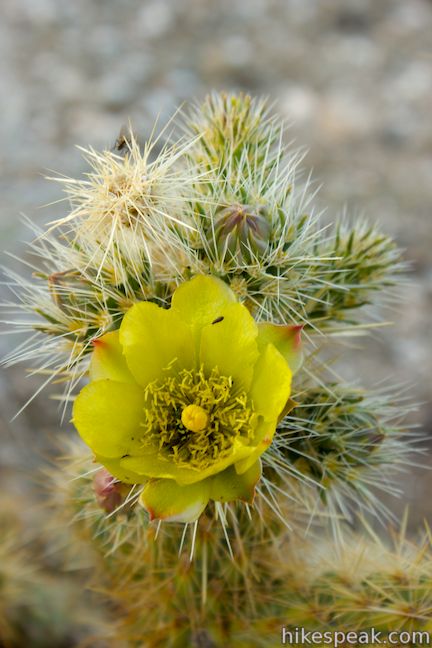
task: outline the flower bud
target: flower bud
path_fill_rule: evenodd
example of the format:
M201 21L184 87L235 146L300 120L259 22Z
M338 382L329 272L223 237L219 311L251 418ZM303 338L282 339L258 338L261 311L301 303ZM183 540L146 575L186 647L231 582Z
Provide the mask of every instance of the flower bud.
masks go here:
M111 513L123 503L124 499L124 485L109 473L105 468L101 468L96 474L93 481L93 486L97 501L100 507L107 513Z
M214 231L208 232L214 239L218 253L224 253L228 252L234 257L239 256L244 262L250 262L256 256L258 257L264 253L268 245L271 229L270 224L265 216L265 211L263 207L254 207L250 205L241 205L237 204L224 208L215 218Z

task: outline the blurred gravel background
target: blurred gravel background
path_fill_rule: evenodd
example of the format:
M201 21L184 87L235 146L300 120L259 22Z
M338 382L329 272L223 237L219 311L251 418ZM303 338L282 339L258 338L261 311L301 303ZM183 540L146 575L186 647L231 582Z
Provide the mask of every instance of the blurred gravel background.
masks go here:
M65 211L63 203L40 210L41 205L61 198L58 186L43 179L50 168L70 176L82 172L84 163L74 145L112 146L122 124L130 117L139 133L148 134L158 113L163 123L181 101L203 96L211 89L242 90L269 96L292 125L290 137L309 150L304 166L313 169L314 182L323 185L315 203L330 219L345 208L356 217L381 221L383 228L395 237L413 263L412 284L400 309L391 315L397 325L371 340L365 353L347 351L343 369L345 376L372 385L381 378L410 383L414 399L423 402L415 419L432 436L432 356L431 333L432 279L432 231L430 215L432 196L432 1L422 0L168 0L0 0L0 76L2 109L0 115L0 233L2 248L22 253L24 240L30 237L18 218L22 211L40 223ZM49 449L48 433L58 429L57 405L45 397L35 400L13 424L9 421L39 382L24 378L22 367L0 373L1 486L26 496L29 476ZM425 516L432 518L431 477L416 469L405 482L406 500L396 507L400 511L409 501L413 526ZM0 337L0 349L3 354L13 339L7 335Z

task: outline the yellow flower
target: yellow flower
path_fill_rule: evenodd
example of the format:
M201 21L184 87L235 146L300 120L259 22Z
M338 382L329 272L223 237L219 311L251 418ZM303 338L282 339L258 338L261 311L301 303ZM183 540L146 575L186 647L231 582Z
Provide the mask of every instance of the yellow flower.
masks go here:
M279 419L283 414L290 396L292 373L300 363L300 327L278 326L269 323L257 324L245 306L238 303L233 292L221 281L212 277L198 276L178 287L173 296L171 308L164 309L150 302L136 303L126 314L118 331L108 333L96 341L90 367L91 382L81 391L74 403L73 421L83 439L110 473L123 482L145 484L140 499L152 518L187 522L196 521L210 499L223 502L237 500L252 501L256 484L261 476L260 456L270 445Z

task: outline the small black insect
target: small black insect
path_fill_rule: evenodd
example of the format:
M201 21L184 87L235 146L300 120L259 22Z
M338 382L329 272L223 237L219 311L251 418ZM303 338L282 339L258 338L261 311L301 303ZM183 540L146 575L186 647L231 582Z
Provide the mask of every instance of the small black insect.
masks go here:
M123 125L120 130L119 135L114 145L113 150L120 153L126 153L130 150L132 142L135 137L130 125Z
M211 323L214 324L218 323L224 320L224 318L225 317L221 316L217 318Z

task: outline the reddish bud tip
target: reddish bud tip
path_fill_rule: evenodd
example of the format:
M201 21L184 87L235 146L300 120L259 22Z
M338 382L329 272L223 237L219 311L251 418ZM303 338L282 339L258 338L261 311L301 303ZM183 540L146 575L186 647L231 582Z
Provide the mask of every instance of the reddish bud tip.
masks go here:
M105 342L100 338L96 338L91 341L92 346L93 346L96 348L104 346Z
M304 328L304 324L300 324L298 325L293 325L289 327L289 331L292 336L294 340L294 345L296 349L301 343L301 335Z
M108 513L112 512L121 505L124 500L122 492L122 483L118 481L104 468L103 468L96 473L93 482L93 486L97 502L102 509Z

